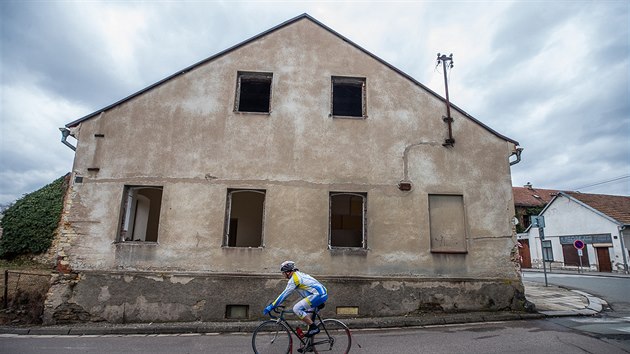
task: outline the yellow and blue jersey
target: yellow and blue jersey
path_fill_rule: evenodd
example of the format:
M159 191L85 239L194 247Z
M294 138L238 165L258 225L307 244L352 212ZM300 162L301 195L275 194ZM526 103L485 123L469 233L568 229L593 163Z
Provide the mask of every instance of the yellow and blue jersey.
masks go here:
M319 298L327 298L327 290L321 283L311 276L305 273L299 271L295 271L289 280L285 289L271 304L275 307L279 306L293 291L297 291L302 298L316 297Z

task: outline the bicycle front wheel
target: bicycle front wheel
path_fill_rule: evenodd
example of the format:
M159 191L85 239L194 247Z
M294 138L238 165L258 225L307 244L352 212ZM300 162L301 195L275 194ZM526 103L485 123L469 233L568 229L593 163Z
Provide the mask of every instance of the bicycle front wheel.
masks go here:
M325 319L319 324L320 332L312 338L317 352L320 353L340 353L347 354L350 350L352 341L351 338L351 334L349 328L341 321L334 319Z
M285 353L290 353L292 344L292 338L289 329L283 324L273 320L269 320L262 323L254 330L252 338L252 345L254 352L258 354Z

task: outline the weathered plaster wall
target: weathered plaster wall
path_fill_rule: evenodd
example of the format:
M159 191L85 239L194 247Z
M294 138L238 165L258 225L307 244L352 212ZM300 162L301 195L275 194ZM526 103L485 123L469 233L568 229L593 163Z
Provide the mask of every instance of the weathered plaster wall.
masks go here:
M248 319L262 318L262 308L285 287L287 281L278 276L252 274L247 276L235 274L207 275L167 273L101 272L84 272L77 276L61 276L57 279L46 304L44 324L57 324L87 321L106 321L115 323L226 320L226 305L249 305ZM330 294L325 311L326 316L336 316L336 307L358 307L358 316L385 316L416 315L428 312L489 311L510 310L522 307L523 289L520 282L506 280L502 282L464 279L434 279L370 277L322 277L321 281L326 284ZM289 306L298 299L294 297L287 301Z
M379 277L404 277L431 278L445 276L492 283L492 279L519 280L509 257L514 241L510 220L514 214L508 158L514 147L453 109L453 133L456 143L451 149L441 146L447 134L444 103L412 82L309 20L302 20L237 49L81 123L76 134L78 142L74 166L74 175L83 177L82 183L73 183L65 211L59 250L62 264L75 271L104 270L194 272L203 276L213 273L277 274L279 262L292 258L317 276ZM265 189L264 248L222 248L227 188ZM116 243L124 185L163 186L158 244ZM367 251L347 251L327 249L329 191L367 192ZM430 253L428 194L463 194L467 233L467 254L440 254ZM368 119L339 119L330 117L330 81L332 75L366 77ZM237 71L273 72L271 114L250 114L233 112ZM75 295L85 304L91 296L85 278L80 278ZM396 187L401 179L413 181L413 191L403 192ZM84 305L97 313L105 313L95 305ZM120 313L118 308L105 311Z

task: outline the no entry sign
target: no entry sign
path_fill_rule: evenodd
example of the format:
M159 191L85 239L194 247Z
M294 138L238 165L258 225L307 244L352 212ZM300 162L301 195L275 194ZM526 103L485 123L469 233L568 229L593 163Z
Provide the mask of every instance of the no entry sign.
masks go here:
M584 248L585 244L583 241L578 239L573 242L574 247L578 250L582 250Z

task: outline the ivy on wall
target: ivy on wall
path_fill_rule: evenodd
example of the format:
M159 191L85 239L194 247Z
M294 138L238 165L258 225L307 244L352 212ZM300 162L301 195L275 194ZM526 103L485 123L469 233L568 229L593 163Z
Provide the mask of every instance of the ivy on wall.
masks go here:
M24 254L45 252L50 247L57 227L61 217L64 196L68 186L69 175L65 175L36 191L25 195L4 211L4 215L0 223L3 231L0 240L0 258L9 259Z

